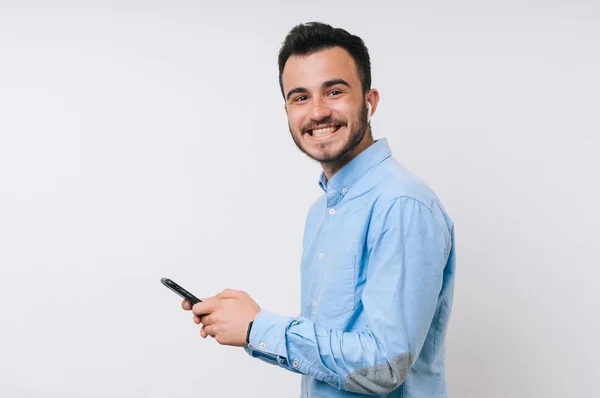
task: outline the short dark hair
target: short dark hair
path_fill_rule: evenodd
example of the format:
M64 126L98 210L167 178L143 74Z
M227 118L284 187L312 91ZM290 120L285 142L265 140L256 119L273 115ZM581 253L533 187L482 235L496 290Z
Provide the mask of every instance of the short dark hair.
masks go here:
M340 28L335 28L327 24L316 22L310 22L295 26L287 35L280 50L278 59L279 69L279 82L282 93L285 97L283 90L282 75L285 65L290 56L295 55L309 55L322 50L338 46L346 50L353 58L357 66L357 70L364 95L371 87L371 70L370 59L367 47L361 38L351 34L345 30Z

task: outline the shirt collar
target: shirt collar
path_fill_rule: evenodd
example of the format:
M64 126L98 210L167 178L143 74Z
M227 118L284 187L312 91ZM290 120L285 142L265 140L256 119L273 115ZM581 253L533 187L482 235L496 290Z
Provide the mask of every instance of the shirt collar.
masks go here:
M370 146L360 153L346 165L341 169L328 181L323 171L319 180L319 185L323 191L327 192L330 187L343 194L344 194L364 175L371 169L392 155L388 142L385 137L376 141Z

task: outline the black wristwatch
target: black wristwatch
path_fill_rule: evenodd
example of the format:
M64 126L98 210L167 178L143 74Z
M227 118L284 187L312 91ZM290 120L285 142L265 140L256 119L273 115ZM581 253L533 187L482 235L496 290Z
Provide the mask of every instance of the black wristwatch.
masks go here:
M246 339L246 343L249 344L250 334L253 323L253 321L251 321L248 326Z

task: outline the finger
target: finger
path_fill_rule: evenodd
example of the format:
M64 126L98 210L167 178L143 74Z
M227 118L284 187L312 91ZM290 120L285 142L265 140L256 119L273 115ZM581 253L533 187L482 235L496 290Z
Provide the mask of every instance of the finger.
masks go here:
M188 311L192 309L192 303L187 300L183 300L181 305L184 310L188 310Z
M197 303L192 306L192 310L195 315L200 316L209 314L213 312L217 308L218 304L216 299L214 298L209 298L204 301Z
M215 337L215 333L214 326L210 325L208 326L204 326L203 329L206 332L204 333L214 338Z
M212 314L210 315L204 315L199 317L200 322L205 326L206 326L210 325L214 323L214 320Z
M206 331L205 333L204 325L201 329L200 333L203 338L206 338L207 336Z
M194 315L193 318L194 323L197 324L197 325L201 323L201 321L199 317Z

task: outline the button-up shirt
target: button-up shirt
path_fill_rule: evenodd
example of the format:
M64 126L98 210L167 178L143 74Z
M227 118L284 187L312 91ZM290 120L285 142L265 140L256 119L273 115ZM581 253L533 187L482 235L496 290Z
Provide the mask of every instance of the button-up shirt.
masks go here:
M452 305L455 265L453 224L433 191L394 159L386 139L380 139L359 154L329 180L322 173L319 183L324 193L311 207L306 218L301 265L301 308L299 316L291 317L261 310L254 321L246 350L252 356L302 375L301 397L349 397L368 396L415 398L446 397L445 354L445 337Z

